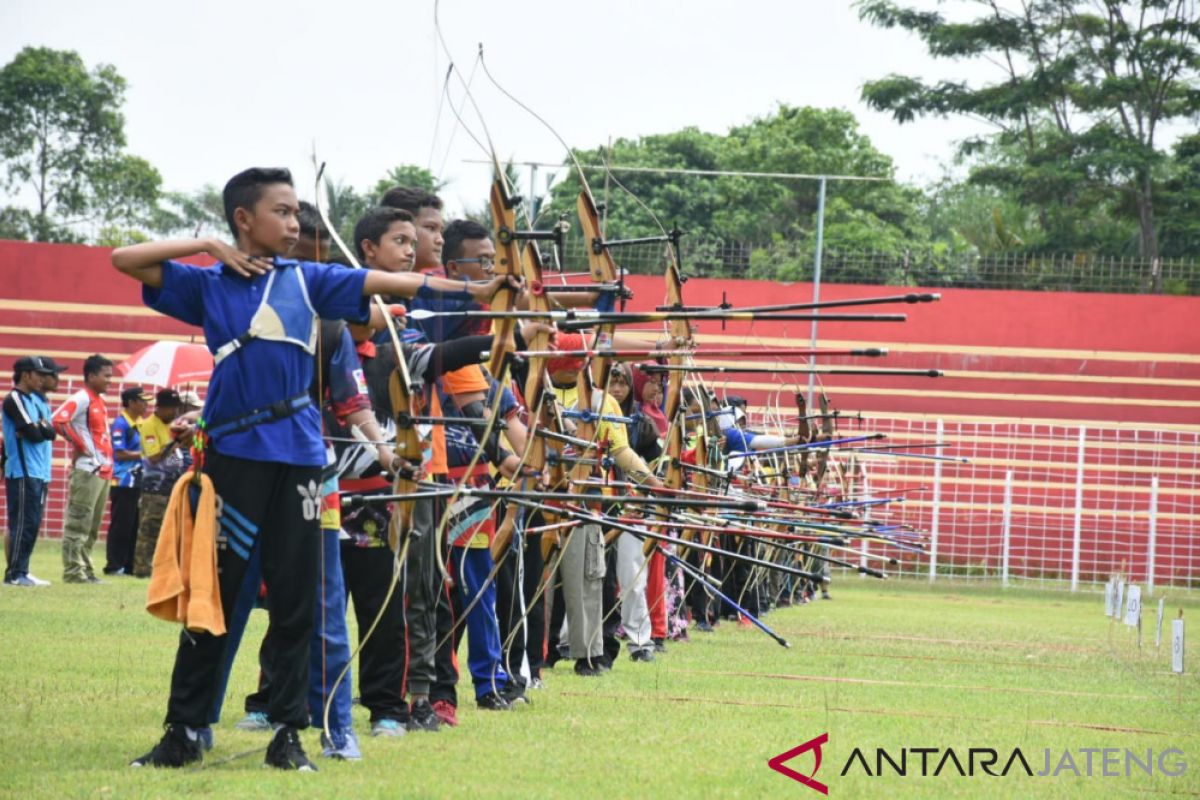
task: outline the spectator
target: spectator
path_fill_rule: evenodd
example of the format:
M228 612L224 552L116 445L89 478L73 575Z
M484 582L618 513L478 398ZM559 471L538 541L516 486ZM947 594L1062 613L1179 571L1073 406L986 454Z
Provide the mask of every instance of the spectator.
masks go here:
M139 428L148 406L141 386L124 389L121 394L122 411L113 423L111 438L114 458L113 483L111 490L110 523L106 545L106 565L103 572L107 575L130 575L133 570L134 549L138 527L138 508L142 471L142 452Z
M50 420L50 410L44 395L46 383L62 369L49 360L38 357L22 357L14 363L13 390L3 401L4 470L6 489L9 534L6 543L6 557L5 584L28 587L49 585L48 581L42 580L29 573L29 562L41 523L51 472L52 441L57 437Z
M182 405L181 395L173 389L164 389L155 395L155 411L141 424L141 438L143 461L143 471L139 510L139 521L132 574L136 577L150 577L154 553L163 518L173 486L191 464L189 449L192 438L192 429L189 423L178 420Z
M67 516L63 532L62 554L64 571L63 580L68 583L103 583L95 575L90 556L101 524L113 473L112 452L106 406L103 397L112 378L113 363L102 355L88 356L83 365L85 387L71 395L55 412L52 419L56 431L64 436L73 446L73 468L70 476Z

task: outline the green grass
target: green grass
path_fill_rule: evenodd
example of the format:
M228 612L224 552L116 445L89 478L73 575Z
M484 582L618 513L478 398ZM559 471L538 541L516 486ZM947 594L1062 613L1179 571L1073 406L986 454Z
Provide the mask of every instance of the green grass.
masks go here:
M830 797L1071 797L1200 794L1200 679L1170 675L1167 651L1153 648L1152 613L1147 619L1146 644L1139 652L1133 630L1104 619L1102 596L849 579L834 584L835 601L774 612L766 621L794 644L786 651L756 630L724 625L713 635L697 634L648 666L623 661L606 678L582 680L561 667L546 674L547 690L533 693L534 704L503 715L461 708L459 729L380 742L363 736L364 762L321 763L317 775L281 774L261 768L262 752L232 757L265 746L264 737L232 729L255 674L254 653L266 619L256 613L235 670L226 716L205 767L181 772L127 769L126 763L158 738L175 638L174 628L151 618L142 610L145 582L118 578L98 587L61 584L56 544L41 542L34 559L34 572L56 582L50 589L0 589L0 797L250 797L300 793L315 797L819 797L766 767L767 759L826 731L831 736L818 777L830 785ZM1180 778L889 777L838 776L852 748L903 747L1022 748L1037 771L1045 748L1181 748L1190 770ZM1197 600L1169 598L1169 607L1200 620ZM304 734L310 753L317 751L315 731ZM366 715L356 707L356 725L365 734Z

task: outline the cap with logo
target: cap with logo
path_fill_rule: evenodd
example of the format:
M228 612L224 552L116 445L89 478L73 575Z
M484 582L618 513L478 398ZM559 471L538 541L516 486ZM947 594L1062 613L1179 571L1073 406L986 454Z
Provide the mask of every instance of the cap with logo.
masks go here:
M25 356L16 360L13 367L14 372L18 373L29 372L34 372L45 375L57 375L64 371L66 367L58 365L53 359L47 356Z

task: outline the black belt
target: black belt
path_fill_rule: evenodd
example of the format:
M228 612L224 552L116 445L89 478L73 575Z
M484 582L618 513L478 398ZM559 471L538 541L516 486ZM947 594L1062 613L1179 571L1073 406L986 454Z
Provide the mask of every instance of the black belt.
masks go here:
M210 437L230 433L243 431L263 423L275 421L289 417L299 412L313 404L311 396L307 391L249 412L239 417L206 426L205 430Z

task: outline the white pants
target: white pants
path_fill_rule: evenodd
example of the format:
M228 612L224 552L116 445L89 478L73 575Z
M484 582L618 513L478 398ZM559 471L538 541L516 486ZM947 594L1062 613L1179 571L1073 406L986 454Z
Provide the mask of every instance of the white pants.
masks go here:
M651 633L651 624L645 591L649 572L644 567L646 560L641 539L629 533L622 533L617 540L617 575L621 593L620 598L622 625L628 638L628 645L631 652L652 648Z

